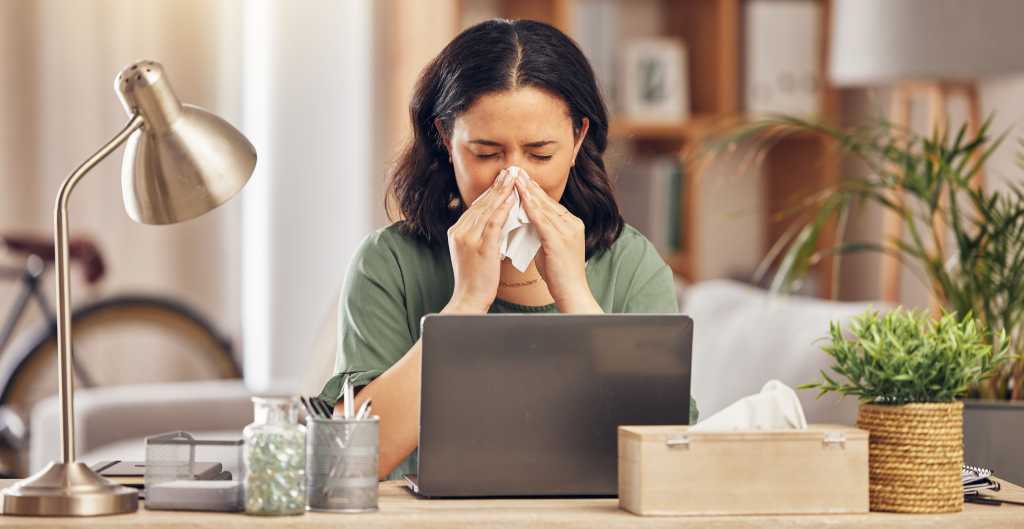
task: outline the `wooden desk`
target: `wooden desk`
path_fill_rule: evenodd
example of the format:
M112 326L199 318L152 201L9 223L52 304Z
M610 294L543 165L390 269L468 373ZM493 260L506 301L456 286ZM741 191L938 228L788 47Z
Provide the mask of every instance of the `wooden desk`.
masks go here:
M381 485L380 512L354 515L315 513L289 517L258 517L239 514L159 511L140 510L133 514L91 518L54 518L0 517L0 527L71 528L118 528L147 529L188 527L195 529L250 529L262 527L289 528L325 528L356 527L360 529L379 527L432 528L472 527L479 528L513 527L534 528L550 527L592 529L609 528L817 528L825 526L832 528L950 528L993 529L1024 528L1024 506L991 506L967 504L963 512L943 515L902 515L882 513L850 515L755 516L733 517L641 517L617 509L617 499L483 500L421 500L414 497L398 482L386 482ZM1024 489L1004 482L1000 498L1024 501ZM7 487L12 480L0 480L0 486Z

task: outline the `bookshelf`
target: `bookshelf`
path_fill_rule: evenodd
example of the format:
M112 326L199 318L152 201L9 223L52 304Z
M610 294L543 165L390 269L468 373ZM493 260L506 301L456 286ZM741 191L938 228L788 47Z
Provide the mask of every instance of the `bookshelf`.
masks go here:
M744 119L741 106L742 87L743 7L745 0L655 0L662 14L656 35L681 39L687 44L689 65L690 118L681 122L636 122L612 116L609 126L609 141L627 143L632 151L639 153L679 156L685 176L682 186L680 225L680 251L663 256L674 272L691 281L707 278L716 272L702 270L698 260L703 234L700 215L701 173L707 167L706 160L691 155L720 123ZM824 139L808 135L798 135L778 141L766 151L762 167L761 201L765 211L762 220L762 255L766 254L794 219L779 222L777 213L789 209L802 198L834 184L838 178L840 161L835 149ZM454 0L457 14L472 6L477 10L482 3L497 16L516 19L532 19L547 22L574 36L574 11L589 0ZM820 72L826 71L828 33L831 0L805 0L820 3ZM824 297L832 296L832 259L824 258L815 270L817 295ZM835 116L838 110L836 91L825 83L820 83L818 96L820 116ZM831 229L822 238L822 247L831 246L834 234ZM625 5L630 0L617 0Z
M684 122L638 122L625 119L612 119L609 125L609 139L615 141L629 141L644 142L648 141L685 143L698 140L705 136L720 118L713 115L692 116Z

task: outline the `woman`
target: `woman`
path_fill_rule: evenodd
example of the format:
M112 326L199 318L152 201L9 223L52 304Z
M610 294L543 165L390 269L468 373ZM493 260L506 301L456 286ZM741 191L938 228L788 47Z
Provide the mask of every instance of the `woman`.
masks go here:
M607 139L607 115L590 67L579 48L559 30L538 22L493 20L476 25L456 37L421 74L410 107L414 138L399 159L389 187L389 200L394 200L403 220L370 235L359 248L349 268L339 310L339 353L335 375L320 396L336 403L343 375L351 374L359 387L356 405L372 397L374 413L381 417L379 478L392 480L416 471L419 422L420 318L427 314L545 313L669 313L678 311L671 272L648 240L621 220L602 158ZM542 244L535 258L522 273L500 256L500 230L513 204L516 192ZM524 170L530 178L512 178L505 169L514 165ZM691 422L696 416L691 402Z

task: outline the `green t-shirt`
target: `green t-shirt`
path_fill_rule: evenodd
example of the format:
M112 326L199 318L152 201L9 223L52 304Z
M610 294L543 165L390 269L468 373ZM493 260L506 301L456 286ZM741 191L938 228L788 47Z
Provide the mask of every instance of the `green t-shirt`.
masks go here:
M454 290L454 276L448 248L443 245L430 246L401 231L397 223L372 233L362 242L349 267L339 307L338 324L339 345L333 377L325 385L320 396L332 404L338 400L343 375L352 373L355 386L366 385L397 362L420 337L420 320L424 315L440 312L447 304ZM615 243L606 251L592 257L586 264L587 279L593 296L606 313L676 313L678 309L672 273L649 241L633 227L627 225ZM489 313L558 313L555 304L533 307L514 304L499 299L490 307ZM403 475L417 472L417 449L393 471L388 479L400 479ZM698 414L695 403L690 401L690 422L695 424Z

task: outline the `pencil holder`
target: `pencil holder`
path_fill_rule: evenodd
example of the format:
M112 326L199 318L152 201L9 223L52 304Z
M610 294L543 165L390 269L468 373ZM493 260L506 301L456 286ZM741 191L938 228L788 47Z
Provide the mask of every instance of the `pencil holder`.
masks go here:
M307 475L308 510L315 511L354 513L376 511L378 503L379 418L375 416L367 419L307 419Z

